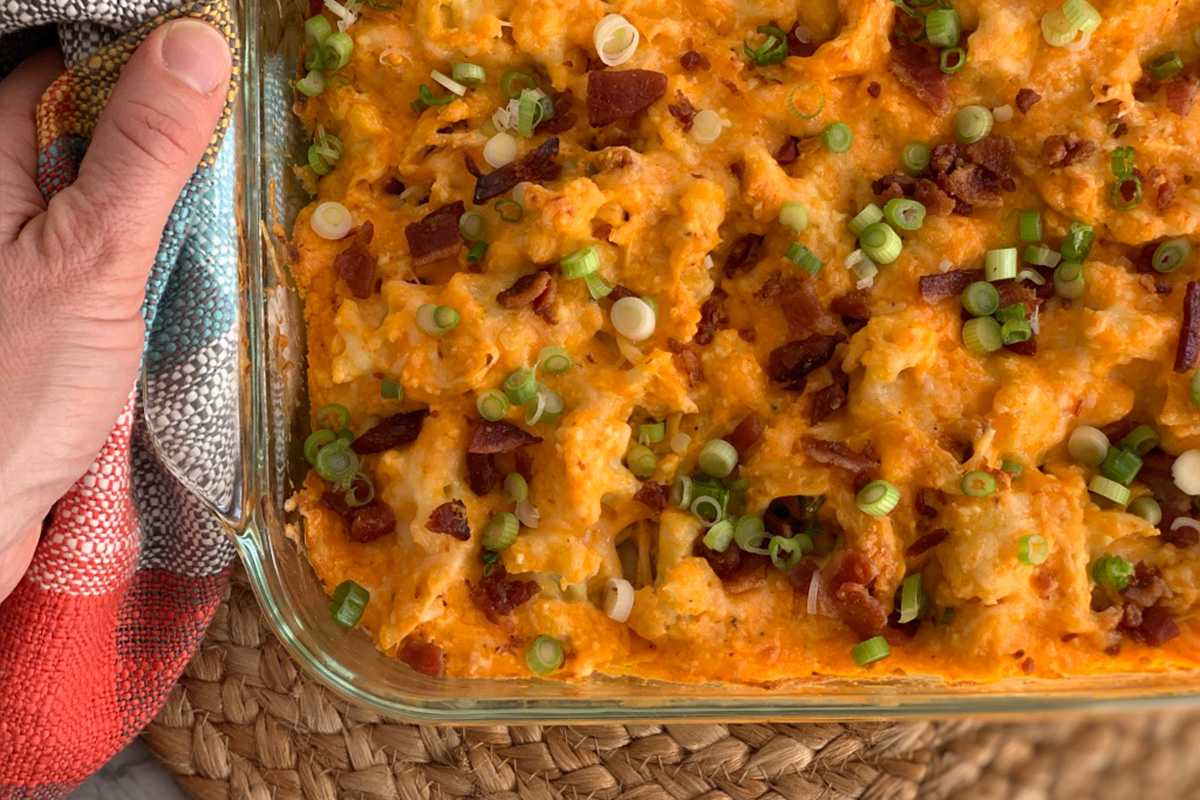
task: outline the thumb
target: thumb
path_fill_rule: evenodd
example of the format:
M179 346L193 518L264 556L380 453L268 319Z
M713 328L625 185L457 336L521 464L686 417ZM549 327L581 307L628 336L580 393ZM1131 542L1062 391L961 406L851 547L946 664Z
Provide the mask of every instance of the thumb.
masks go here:
M121 261L142 273L122 276L143 284L170 212L208 145L227 98L232 58L224 35L203 21L186 17L163 24L149 36L130 59L99 118L91 144L80 167L77 181L61 194L74 193L63 205L72 217L100 239L132 257Z

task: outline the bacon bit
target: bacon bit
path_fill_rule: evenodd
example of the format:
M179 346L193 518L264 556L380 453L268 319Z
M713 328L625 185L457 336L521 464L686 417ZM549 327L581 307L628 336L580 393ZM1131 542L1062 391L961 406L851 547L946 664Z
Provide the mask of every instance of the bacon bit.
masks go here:
M1155 202L1155 209L1160 212L1165 210L1171 203L1175 197L1177 189L1176 184L1170 179L1164 177L1158 187Z
M478 174L473 199L474 205L483 205L490 200L507 192L522 182L542 183L558 178L561 173L561 166L553 161L559 151L559 139L555 137L545 141L535 150L519 160L486 174Z
M915 185L915 179L904 173L893 173L882 177L872 182L871 186L873 193L883 200L888 200L906 197Z
M432 532L447 534L460 541L468 541L471 534L465 504L460 500L456 499L440 505L433 510L425 527Z
M944 115L950 111L949 80L948 76L942 72L935 56L922 47L907 43L898 43L893 46L889 63L889 71L920 101L937 114Z
M1139 423L1134 420L1128 419L1123 419L1104 426L1100 429L1111 442L1119 441L1139 426Z
M459 218L466 212L463 201L456 201L426 215L421 221L406 225L405 232L414 266L420 267L453 257L461 250L462 241L458 226Z
M1135 605L1142 609L1150 607L1171 594L1169 587L1161 577L1157 569L1149 567L1145 562L1137 562L1133 579L1121 593L1125 601Z
M700 311L701 315L693 341L701 345L706 345L712 342L718 328L728 322L728 318L724 312L721 298L715 295L709 297L702 305Z
M500 617L510 615L512 611L538 594L539 590L538 584L532 580L506 580L507 572L503 565L497 564L491 574L484 577L478 587L471 586L471 598L492 623L499 624Z
M980 269L957 269L944 273L921 276L919 280L919 290L922 297L926 302L937 302L944 299L961 295L968 285L984 279L984 271Z
M949 216L955 209L956 204L954 198L938 187L935 182L926 178L918 178L914 187L913 198L923 205L928 213L934 216Z
M725 77L722 77L717 80L735 96L741 96L742 92L735 82Z
M499 479L499 473L495 467L493 454L467 453L466 462L468 473L468 484L474 494L478 496L483 496L491 492Z
M533 476L533 456L526 450L522 448L518 448L514 453L514 468L516 472L526 479L527 482L532 482Z
M799 156L798 138L793 136L787 136L775 155L775 159L780 166L787 166L798 160Z
M687 378L689 385L694 387L699 384L703 376L702 367L698 355L687 345L683 344L670 337L667 343L670 351L674 354L676 363Z
M1083 139L1074 133L1052 135L1044 141L1042 153L1043 162L1050 168L1060 168L1069 166L1091 157L1096 152L1096 144Z
M1060 641L1064 643L1069 643L1077 638L1078 638L1079 634L1074 632L1071 632L1064 634L1060 637Z
M731 594L738 594L766 584L765 568L768 560L765 556L743 552L735 545L731 545L722 553L710 549L703 543L703 536L698 536L693 545L693 554L706 560L722 583L726 591Z
M739 565L742 555L742 550L733 543L723 553L710 549L704 543L702 534L695 539L693 546L693 555L703 558L707 561L717 577L723 580L732 575Z
M814 334L802 340L790 342L775 349L769 356L768 375L773 381L793 384L827 363L832 359L836 346L845 340L845 336L840 333L830 335Z
M1024 341L1005 345L1005 349L1012 353L1025 356L1035 356L1037 352L1037 337L1035 335Z
M599 220L592 220L592 229L593 237L599 240L608 241L609 237L613 230L613 226L606 222Z
M498 304L502 307L508 309L518 308L532 304L539 296L549 288L552 282L549 274L545 270L524 275L517 279L511 287L500 292L496 298Z
M510 422L502 420L496 421L483 420L479 423L472 436L468 449L470 454L492 454L509 452L523 446L543 442L542 438L533 435Z
M633 499L648 507L655 515L660 514L665 508L669 499L670 489L668 485L651 481L646 481L633 496Z
M552 267L541 271L550 278L546 287L534 300L532 305L533 311L547 323L552 325L556 323L552 307L554 301L557 295L557 279Z
M744 456L749 449L758 441L762 434L764 429L762 422L756 414L752 413L742 419L724 439L736 449L740 456Z
M676 95L677 103L672 104L668 104L668 112L674 117L680 120L683 131L688 132L692 127L694 118L698 112L694 106L690 101L681 91L677 90Z
M931 152L931 156L930 167L935 174L938 173L947 174L954 168L959 158L959 152L958 145L953 142L936 145Z
M697 69L710 70L710 64L707 58L703 55L693 50L689 50L680 57L680 61L681 65L685 71L691 72Z
M840 383L834 383L815 392L813 399L813 404L810 413L810 424L815 426L842 407L846 403L847 393Z
M586 100L589 122L594 127L603 127L619 120L631 117L648 107L664 95L667 85L666 74L649 70L634 69L621 71L611 70L589 71L587 79L587 96Z
M579 117L572 109L574 102L574 94L568 89L562 92L556 92L553 96L555 113L552 118L538 124L536 130L541 133L556 135L564 133L574 127Z
M1028 88L1022 88L1016 93L1015 104L1016 108L1025 116L1032 107L1043 99L1041 95L1032 89Z
M996 175L988 169L978 164L964 162L960 162L956 169L945 178L943 189L959 200L972 206L999 207L1003 204L1002 192Z
M806 277L799 279L782 279L778 272L767 279L755 294L761 299L767 301L778 299L780 308L788 325L789 331L795 336L833 327L833 318L822 309L816 297L812 280Z
M1184 118L1188 116L1193 107L1200 92L1200 70L1193 65L1186 70L1178 74L1172 79L1163 85L1165 93L1167 107L1179 117Z
M805 58L810 57L815 54L819 46L811 40L806 42L801 40L798 34L800 27L798 24L787 34L786 41L789 56Z
M351 447L357 455L368 455L383 452L415 441L420 433L425 419L429 414L428 409L395 414L380 422L356 438Z
M730 173L740 181L743 179L746 166L744 160L739 159L729 165Z
M1200 352L1200 281L1191 281L1187 284L1183 306L1183 317L1174 367L1175 372L1187 372L1195 366Z
M752 234L743 236L734 242L727 255L724 266L724 273L727 278L732 278L741 272L747 271L750 267L750 261L761 243L763 237Z
M946 496L941 490L926 488L920 488L917 493L915 503L915 508L918 514L927 518L935 518L939 515L938 505L945 501Z
M398 658L418 672L435 678L444 676L445 654L443 648L439 645L406 639L398 654Z
M374 231L373 223L368 220L361 225L349 246L335 257L334 265L338 273L346 282L354 296L361 299L369 298L374 288L377 259L368 251L368 246L372 240Z
M967 147L967 157L976 164L988 170L1000 178L1006 179L1011 177L1011 159L1015 156L1016 150L1015 143L1009 136L993 134Z
M868 320L872 317L869 304L870 294L867 289L857 289L830 301L830 310L841 317L859 320Z
M1179 629L1167 610L1158 604L1141 610L1136 605L1127 605L1121 627L1135 640L1151 646L1160 646L1179 635Z
M1034 572L1030 579L1030 585L1042 599L1049 599L1058 587L1058 582L1054 575L1047 570L1039 570Z
M830 595L837 616L859 636L866 638L876 635L883 629L887 622L887 611L879 601L873 597L867 587L859 583L851 582L843 582Z
M388 194L395 195L402 194L405 190L405 184L397 178L393 177L384 185L384 192Z
M809 560L805 559L791 569L787 571L786 576L789 583L801 596L807 595L815 573L816 568Z
M1032 674L1035 670L1035 663L1033 657L1026 657L1019 665L1023 673L1028 674Z
M1146 486L1160 506L1163 515L1158 526L1160 538L1165 542L1181 548L1195 545L1200 533L1193 528L1185 527L1172 531L1171 526L1178 517L1189 517L1193 515L1191 497L1184 493L1176 486L1172 473L1173 458L1157 449L1143 456L1143 464L1137 479Z
M913 558L922 555L943 543L949 537L949 532L945 529L939 528L927 534L922 535L905 550L905 558Z
M844 442L834 442L811 438L804 438L802 446L803 450L806 455L821 464L840 467L854 473L862 473L879 466L879 462L854 451Z
M376 500L366 505L350 510L348 532L349 537L353 542L364 543L372 541L394 531L396 522L395 517L391 509L380 501Z
M1011 279L994 282L994 286L998 290L1000 306L1001 308L1018 303L1025 303L1027 316L1032 316L1034 312L1044 304L1043 300L1037 296L1035 289L1028 284Z
M867 88L867 93L873 98L878 98L881 93L881 87L879 83L872 81Z
M620 284L614 286L607 299L615 302L618 300L628 297L638 297L637 293Z

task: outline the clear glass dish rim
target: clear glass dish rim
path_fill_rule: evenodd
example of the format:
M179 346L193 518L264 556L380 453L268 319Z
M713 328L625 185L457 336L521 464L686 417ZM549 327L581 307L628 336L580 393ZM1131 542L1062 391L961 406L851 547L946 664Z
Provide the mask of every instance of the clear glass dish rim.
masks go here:
M622 679L591 679L583 686L545 681L450 681L465 694L422 691L423 676L415 676L416 687L404 692L382 691L361 681L356 671L320 648L295 610L287 605L275 548L284 538L270 506L272 471L267 376L270 347L267 325L265 276L272 268L262 236L270 226L264 180L263 44L272 13L283 14L282 1L239 0L239 21L243 37L243 58L234 145L238 147L245 368L242 387L250 399L242 404L242 454L247 491L240 509L221 509L256 595L272 629L303 668L337 695L387 717L406 721L448 724L535 723L549 722L718 721L892 719L969 715L1002 716L1189 706L1200 705L1200 671L1137 674L1091 678L1026 680L969 686L925 683L914 678L808 684L804 691L782 693L750 687L656 685ZM471 691L486 686L485 694Z

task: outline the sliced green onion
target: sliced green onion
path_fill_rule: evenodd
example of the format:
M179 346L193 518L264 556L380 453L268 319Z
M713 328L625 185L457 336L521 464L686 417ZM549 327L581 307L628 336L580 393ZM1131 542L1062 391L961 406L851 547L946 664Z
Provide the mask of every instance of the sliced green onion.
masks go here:
M332 483L339 484L349 480L359 471L359 459L356 453L344 441L335 441L317 450L314 468L320 477Z
M414 112L419 113L429 107L447 105L453 102L457 99L456 95L450 94L439 96L435 96L427 85L421 84L418 88L418 99L412 103L412 108Z
M891 484L881 479L877 479L870 482L859 491L856 496L856 505L859 510L876 518L882 518L895 508L899 501L900 495L898 490Z
M1061 260L1061 255L1042 243L1035 245L1030 245L1025 248L1023 255L1025 262L1033 265L1045 267L1055 267Z
M560 268L565 279L572 280L583 277L598 270L600 265L598 255L594 246L589 246L573 252L561 259Z
M925 28L929 42L939 48L952 48L958 45L962 31L961 21L958 12L951 8L941 8L931 11L926 15Z
M535 399L526 404L525 422L530 426L538 423L549 424L557 420L563 411L564 405L561 395L547 387L539 385Z
M761 517L747 515L738 519L735 527L734 538L740 548L744 551L764 555L769 554L769 546L772 535L766 531L764 522Z
M797 242L793 242L785 254L785 257L811 274L815 275L819 273L823 266L823 261L817 257L805 246Z
M638 30L624 17L618 14L608 14L593 29L592 42L600 59L605 65L612 66L619 65L629 60L636 51L640 38Z
M1038 286L1042 286L1046 284L1046 278L1042 276L1040 272L1030 268L1026 268L1019 271L1016 278L1017 281L1028 281Z
M726 478L738 464L738 452L733 445L722 439L714 439L707 442L701 449L696 462L706 474L716 478Z
M332 594L330 604L331 615L335 621L344 627L351 628L360 620L370 598L369 592L357 583L351 580L347 580L338 585Z
M498 390L493 389L485 392L478 397L476 403L477 410L484 419L490 421L498 421L508 414L509 402L505 394Z
M1130 175L1113 183L1110 192L1110 204L1118 210L1131 210L1140 204L1143 198L1143 187L1141 178L1136 175Z
M481 262L486 255L488 248L488 243L483 241L478 241L473 244L468 252L466 260L468 264L477 264Z
M1161 273L1168 273L1174 271L1189 258L1192 250L1190 243L1181 237L1162 242L1156 249L1152 258L1152 265L1155 270Z
M403 399L404 391L400 383L390 378L384 378L381 382L381 397L385 399L398 400Z
M848 228L855 236L859 236L871 225L879 222L884 219L884 212L878 205L871 203L862 209L848 224Z
M639 443L646 445L654 444L663 440L665 436L665 423L661 422L639 424L637 430Z
M1043 16L1040 22L1041 31L1046 42L1053 47L1062 47L1076 40L1079 34L1079 29L1066 15L1061 8L1051 10Z
M821 138L826 148L835 153L843 153L849 150L853 142L853 132L848 124L841 122L836 122L827 126L822 133Z
M515 504L527 499L529 490L527 481L520 473L514 472L505 476L503 483L503 496L506 502Z
M779 213L778 220L781 224L791 229L797 234L804 232L808 224L808 216L805 207L801 204L797 202L788 202L783 205Z
M1145 455L1161 444L1161 436L1151 425L1140 425L1122 439L1117 446L1131 451L1140 457Z
M323 153L323 149L314 144L310 146L307 152L307 157L308 163L313 172L321 176L329 174L332 170L334 162L326 158Z
M522 367L510 373L503 382L503 390L508 400L515 405L523 405L536 397L538 385L534 371L526 367Z
M1036 210L1024 210L1020 212L1019 223L1020 239L1025 242L1036 242L1041 240L1043 231L1042 224L1042 218L1040 212Z
M539 90L526 89L522 91L519 97L517 119L515 127L517 134L525 138L532 137L537 120L536 116L539 110L539 101L542 95Z
M1190 396L1191 402L1194 407L1200 407L1200 370L1196 370L1193 374L1190 384Z
M967 62L967 55L966 50L960 47L948 48L942 51L939 58L939 66L942 72L946 74L954 74L961 70Z
M788 57L787 36L782 30L775 26L765 25L757 27L757 32L767 36L766 40L756 48L752 48L747 40L743 42L743 49L747 57L753 60L757 66L763 67L782 63Z
M821 114L826 104L827 99L825 93L814 86L810 84L804 84L793 88L786 101L786 106L788 111L792 116L805 121L813 119ZM820 93L820 97L815 109L810 112L804 112L799 109L795 102L796 95L801 89L808 90L814 90Z
M1095 582L1100 586L1116 591L1122 591L1128 587L1130 579L1134 575L1135 569L1131 562L1118 555L1106 555L1097 560L1093 566L1092 575Z
M670 492L669 501L672 506L685 509L690 507L692 490L692 480L689 476L681 475L674 479Z
M366 473L359 471L347 482L344 499L348 507L355 508L365 506L373 500L375 495L375 488L372 480Z
M773 565L779 570L788 570L799 564L804 554L802 541L807 540L811 550L811 541L806 537L787 538L780 536L772 536L769 542L768 553Z
M312 70L307 73L305 77L296 82L296 89L306 96L311 97L317 96L323 92L327 86L326 78L322 72L316 70Z
M646 300L636 297L628 296L620 298L612 307L609 313L612 324L617 333L634 342L640 342L650 337L656 329L657 318L653 308Z
M336 432L349 428L351 417L349 410L341 404L331 403L318 410L315 416L316 423L320 426Z
M337 70L348 63L353 49L353 41L350 35L342 30L328 36L322 44L322 58L328 70Z
M1017 273L1017 252L1016 248L989 249L985 255L985 275L987 280L992 282L1014 278Z
M538 363L541 369L551 374L563 374L570 371L573 365L571 357L566 348L559 345L552 345L541 348L538 355Z
M627 466L636 477L647 478L653 474L657 467L657 458L653 451L643 445L635 444L629 450L626 457Z
M890 647L883 636L875 636L860 643L851 649L851 656L858 666L863 667L888 657L890 653Z
M452 93L460 97L465 96L467 90L466 86L437 70L432 70L431 75L432 79Z
M902 250L902 243L898 234L886 223L878 222L867 227L859 237L859 243L862 250L874 263L887 265L895 261L899 256Z
M1143 496L1133 501L1127 508L1127 512L1146 520L1151 526L1156 526L1161 522L1162 516L1162 512L1160 504L1152 497L1148 496Z
M515 200L509 199L496 200L494 207L503 221L510 222L516 222L521 220L524 215L524 209L523 205Z
M1012 474L1014 477L1021 474L1024 469L1022 465L1016 462L1008 460L1004 460L1001 465L1001 470Z
M1117 147L1112 153L1111 160L1111 168L1114 175L1119 178L1125 178L1133 173L1136 152L1135 148L1128 146Z
M984 497L989 496L995 492L997 485L995 478L987 472L981 471L969 471L962 476L961 483L961 488L964 494L973 497Z
M975 317L985 317L994 314L999 309L1000 295L994 285L985 281L977 281L967 286L962 295L962 302L965 309Z
M921 617L928 603L928 598L921 586L921 575L918 573L905 577L901 585L900 614L898 621L902 624L909 623Z
M975 355L980 355L998 350L1003 346L1000 324L991 317L981 317L964 322L962 332L963 341L969 352Z
M719 499L709 495L701 495L693 499L690 505L690 510L703 522L709 525L721 520L724 514L724 510Z
M1068 452L1071 457L1080 463L1091 466L1099 465L1105 458L1110 447L1110 443L1107 436L1097 428L1086 425L1079 425L1072 432L1068 440Z
M1088 490L1119 505L1124 505L1129 502L1131 493L1128 488L1115 481L1100 475L1094 475L1089 483Z
M1059 296L1069 299L1081 297L1086 288L1081 265L1071 262L1062 262L1054 272L1054 284L1056 292Z
M705 546L714 551L723 553L727 551L734 538L734 525L728 520L720 520L710 527L703 538Z
M500 552L510 547L515 541L519 532L519 520L514 514L507 512L502 512L493 516L484 527L482 534L482 546L488 550L495 552ZM508 494L509 480L514 475L518 478L522 477L513 473L505 479L505 493L506 499Z
M466 86L477 86L483 84L486 79L486 72L483 67L469 63L456 63L452 65L452 76L455 81Z
M913 141L904 147L901 161L903 170L909 175L916 176L922 173L928 166L931 160L931 150L925 142Z
M563 648L557 640L549 636L543 635L537 637L528 647L526 653L526 662L530 670L535 673L541 675L547 674L559 668L562 664L564 659Z
M1131 450L1119 447L1110 447L1104 459L1100 465L1100 471L1104 476L1125 486L1129 485L1136 477L1142 466L1142 460L1136 453Z
M917 230L922 226L926 213L925 207L919 201L903 198L892 198L885 204L884 213L888 223L897 228L908 231Z
M487 230L487 220L481 212L474 210L463 213L459 220L459 230L464 239L470 242L475 242L484 238Z
M1001 326L1001 336L1002 342L1006 345L1020 343L1029 340L1033 334L1031 323L1025 320L1012 320L1004 322Z
M1049 546L1047 540L1039 534L1030 534L1020 538L1018 545L1018 559L1023 565L1036 566L1045 562L1049 554Z
M1093 227L1084 223L1076 221L1072 223L1064 239L1061 249L1062 259L1081 264L1086 260L1090 252L1095 236Z
M416 323L418 328L425 333L432 336L441 336L450 331L460 323L461 319L459 312L451 307L443 306L428 303L418 307L416 315Z
M305 21L304 28L306 38L314 42L318 45L322 45L332 32L332 26L328 19L322 15L318 14L311 17Z
M992 112L988 109L979 105L968 105L958 111L954 119L953 128L956 139L965 144L975 143L983 139L991 132L994 120Z
M1086 0L1066 0L1062 7L1062 11L1070 22L1084 34L1094 32L1102 22L1102 15Z
M315 466L318 451L323 447L331 443L337 439L337 435L334 431L327 429L321 429L315 431L307 437L303 446L303 451L306 459L311 465Z
M336 433L336 439L344 442L348 445L352 444L355 438L354 432L347 427Z
M520 70L508 70L502 76L500 82L500 88L503 94L512 99L517 99L525 89L537 89L537 79L528 73Z
M857 278L856 284L857 288L862 289L873 284L874 279L878 272L878 266L859 249L850 253L845 260L846 266L854 270Z
M591 297L595 300L608 296L613 291L613 287L605 281L603 277L597 272L593 272L584 276L584 281Z

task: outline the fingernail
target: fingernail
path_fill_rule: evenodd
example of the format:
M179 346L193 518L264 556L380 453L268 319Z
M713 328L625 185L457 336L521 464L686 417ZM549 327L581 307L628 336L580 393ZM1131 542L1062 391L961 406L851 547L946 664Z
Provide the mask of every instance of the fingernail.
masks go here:
M166 69L200 94L208 94L226 82L229 70L230 54L228 45L222 34L206 23L193 19L181 19L169 23L162 44L162 58Z

